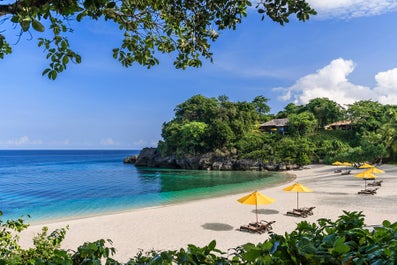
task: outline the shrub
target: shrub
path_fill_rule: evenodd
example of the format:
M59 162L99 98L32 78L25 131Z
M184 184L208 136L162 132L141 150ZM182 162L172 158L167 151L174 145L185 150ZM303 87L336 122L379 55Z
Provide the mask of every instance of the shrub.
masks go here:
M384 221L381 226L370 229L365 226L364 215L360 212L345 212L335 221L323 218L314 223L303 221L297 224L297 228L291 232L287 232L283 235L272 234L268 239L261 243L257 244L248 243L229 250L229 255L217 249L215 240L203 247L188 245L187 249L159 251L152 250L148 252L140 251L126 263L127 265L150 264L217 264L221 265L252 264L356 264L397 264L397 222ZM123 264L110 257L117 251L112 247L108 247L113 243L102 239L94 242L87 242L80 246L74 251L61 249L60 244L64 238L67 229L58 229L48 235L48 228L43 228L42 232L34 238L34 247L24 251L18 244L18 236L12 233L19 233L28 226L22 219L14 221L0 222L0 265L7 264L60 264L65 265L90 264L99 264L116 265Z

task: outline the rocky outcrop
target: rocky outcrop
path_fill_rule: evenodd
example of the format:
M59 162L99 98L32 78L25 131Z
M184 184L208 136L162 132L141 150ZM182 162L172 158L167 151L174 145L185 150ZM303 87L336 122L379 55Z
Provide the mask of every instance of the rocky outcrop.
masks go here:
M134 155L132 156L131 156L124 158L123 162L126 163L131 164L135 164L138 157L138 155Z
M278 164L265 164L261 161L252 159L238 159L237 156L231 154L217 153L213 152L194 156L192 155L182 157L170 156L162 157L156 148L143 148L138 156L134 156L124 159L124 163L129 163L134 164L139 167L170 168L200 170L236 170L249 171L247 170L256 171L261 170L278 171L295 169L300 168L296 165L286 164L282 163Z

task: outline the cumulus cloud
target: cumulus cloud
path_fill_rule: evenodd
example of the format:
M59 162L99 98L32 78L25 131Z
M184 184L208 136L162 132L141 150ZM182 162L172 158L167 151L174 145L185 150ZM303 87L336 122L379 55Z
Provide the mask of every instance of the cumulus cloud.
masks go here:
M397 0L333 0L307 0L310 4L318 13L318 17L335 17L350 18L357 17L378 15L384 13L395 11L397 10Z
M22 136L22 137L15 139L11 139L1 143L1 144L11 146L22 146L35 145L39 145L43 144L43 141L41 140L30 140L28 136Z
M273 90L281 93L280 99L286 101L291 101L298 105L307 104L310 100L315 98L324 97L343 105L351 104L360 100L370 100L377 101L383 104L396 104L397 100L397 68L383 72L379 72L375 77L377 83L376 87L372 88L355 84L349 81L348 76L354 71L355 65L353 61L339 58L332 61L326 66L318 70L314 73L305 76L296 81L294 85L286 88L276 88Z
M110 137L102 139L101 138L100 144L103 145L109 146L112 145L119 145L120 143L114 140Z
M155 139L150 140L141 139L134 141L132 144L132 148L134 148L139 149L147 147L156 147L158 143L159 140L153 140Z
M378 97L379 102L383 103L384 104L397 104L397 68L396 68L383 72L378 73L375 77L375 79L377 82L377 86L374 90Z

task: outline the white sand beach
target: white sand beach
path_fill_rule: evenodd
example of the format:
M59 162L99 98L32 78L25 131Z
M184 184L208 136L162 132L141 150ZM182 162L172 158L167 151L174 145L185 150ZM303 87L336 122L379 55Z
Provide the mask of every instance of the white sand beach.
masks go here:
M42 226L48 226L50 231L70 225L62 247L66 249L73 249L87 241L94 241L100 239L111 239L117 252L114 258L121 262L126 262L140 250L176 250L180 248L185 248L191 243L202 247L215 238L218 248L224 251L248 242L256 243L261 242L267 238L268 234L254 234L237 230L240 226L256 220L255 213L255 206L238 203L237 200L248 193L238 194L159 207L139 209L121 213L45 224L32 225L21 236L21 243L23 247L31 247L33 235L41 231ZM273 204L258 206L259 220L276 221L273 227L273 231L280 234L295 229L298 222L305 220L312 222L324 217L334 220L341 215L343 210L354 211L362 211L366 216L366 225L379 225L384 220L397 221L397 166L385 165L379 167L387 173L378 175L383 182L376 195L358 195L357 192L364 188L364 181L353 176L364 169L352 169L351 175L334 174L335 166L311 165L307 169L287 172L296 175L296 179L290 183L265 189L259 189L261 193L276 199ZM299 206L315 206L314 214L306 218L287 216L286 212L296 208L297 197L295 192L286 192L281 189L297 181L312 189L313 193L299 193Z

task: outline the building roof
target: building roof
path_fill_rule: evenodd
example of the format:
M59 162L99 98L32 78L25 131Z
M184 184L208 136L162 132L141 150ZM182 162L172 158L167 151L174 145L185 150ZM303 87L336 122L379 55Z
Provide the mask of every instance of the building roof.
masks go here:
M282 127L286 126L288 122L288 118L285 118L281 119L274 119L264 123L260 125L260 129L262 127Z
M326 128L334 126L343 126L350 125L351 123L351 121L349 120L345 120L343 121L339 121L329 124L325 126Z

